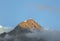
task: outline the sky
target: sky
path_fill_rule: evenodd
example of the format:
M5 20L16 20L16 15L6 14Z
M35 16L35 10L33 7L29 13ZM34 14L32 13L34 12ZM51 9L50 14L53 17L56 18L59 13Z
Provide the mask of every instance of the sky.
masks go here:
M55 29L59 30L60 28L60 0L0 0L0 25L7 26L14 27L20 23L21 22L30 18L32 18L42 26L42 27L51 29Z

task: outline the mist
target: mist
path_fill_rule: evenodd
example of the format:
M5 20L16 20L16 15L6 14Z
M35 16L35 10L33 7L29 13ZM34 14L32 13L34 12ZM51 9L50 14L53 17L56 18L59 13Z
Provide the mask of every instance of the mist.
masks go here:
M42 32L41 31L32 33L28 33L25 35L29 38L33 38L32 39L34 38L38 40L42 39L42 41L60 41L60 31L57 31L53 30L55 31L47 30Z
M35 29L31 29L30 31L32 32L18 34L16 35L13 34L13 35L6 34L4 37L0 37L0 41L60 41L60 31L52 30L45 30L43 31Z

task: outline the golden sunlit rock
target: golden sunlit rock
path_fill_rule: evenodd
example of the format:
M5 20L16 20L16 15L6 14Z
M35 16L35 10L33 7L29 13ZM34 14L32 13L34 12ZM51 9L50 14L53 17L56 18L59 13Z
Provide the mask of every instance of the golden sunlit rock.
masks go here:
M19 26L21 26L23 28L30 29L31 28L42 29L42 27L36 22L32 19L30 19L28 20L26 22L26 20L20 23Z

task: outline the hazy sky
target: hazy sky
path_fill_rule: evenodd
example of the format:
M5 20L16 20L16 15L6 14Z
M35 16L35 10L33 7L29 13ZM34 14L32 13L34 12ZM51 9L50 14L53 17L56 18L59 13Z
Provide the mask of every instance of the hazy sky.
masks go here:
M9 26L14 27L22 21L26 20L30 18L32 18L38 22L42 27L53 29L60 29L60 0L0 0L0 25Z

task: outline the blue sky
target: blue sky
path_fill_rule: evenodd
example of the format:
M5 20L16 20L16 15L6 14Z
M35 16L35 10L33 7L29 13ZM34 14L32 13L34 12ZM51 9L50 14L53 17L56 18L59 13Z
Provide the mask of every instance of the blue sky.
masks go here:
M32 18L38 22L42 27L53 29L60 29L60 0L0 0L0 25L9 26L14 27L22 21L26 20L30 18Z

